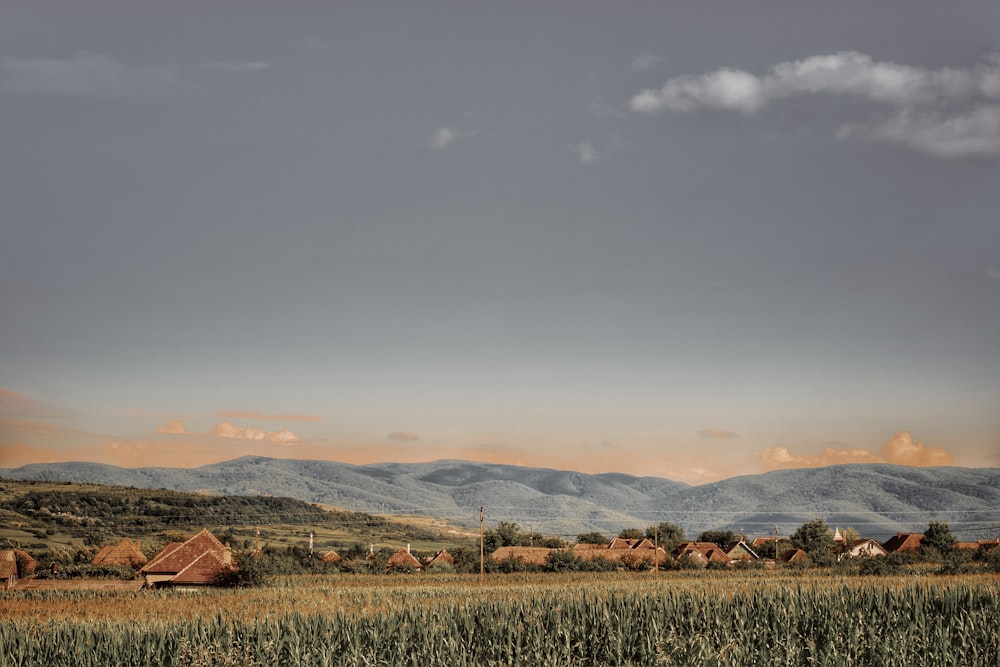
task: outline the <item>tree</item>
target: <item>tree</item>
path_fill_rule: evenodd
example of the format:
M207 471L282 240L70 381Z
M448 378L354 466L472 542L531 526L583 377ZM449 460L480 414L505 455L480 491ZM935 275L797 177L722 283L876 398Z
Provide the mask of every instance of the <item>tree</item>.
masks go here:
M528 542L527 536L521 533L519 525L513 522L500 521L495 529L486 530L484 536L485 549L487 553L491 553L500 547L509 546L525 546Z
M722 530L706 530L699 534L698 539L699 542L709 542L714 543L722 548L725 548L736 539L734 533L730 530L720 531Z
M672 551L678 544L686 540L684 530L680 527L670 522L661 522L655 526L650 526L646 528L646 537L651 539L656 537L658 545L668 552Z
M834 543L832 533L824 520L817 518L802 525L792 534L791 539L792 545L806 552L813 562L819 564L827 564L833 561L833 553Z
M619 533L618 537L624 539L640 539L644 537L644 530L637 528L625 528Z
M577 538L578 543L583 544L606 544L608 541L604 534L597 532L590 532L588 533L580 534Z
M956 539L950 531L948 524L945 522L931 521L928 526L921 541L920 551L926 555L933 557L946 557L953 552Z

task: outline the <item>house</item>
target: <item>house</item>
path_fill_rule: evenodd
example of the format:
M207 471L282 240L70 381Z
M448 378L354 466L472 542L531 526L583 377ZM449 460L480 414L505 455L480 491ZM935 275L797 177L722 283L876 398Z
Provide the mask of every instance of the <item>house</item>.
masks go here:
M499 563L511 560L516 560L526 564L535 565L544 565L550 554L559 551L559 549L540 547L517 547L509 546L499 548L490 555L490 559L495 562Z
M684 559L688 559L701 564L706 565L710 563L729 563L730 559L724 550L714 543L710 542L683 542L676 547L672 553L673 557L679 560Z
M344 559L334 550L330 550L321 557L322 562L332 564L337 564Z
M983 551L994 549L1000 547L1000 536L996 540L980 540L977 542L978 548Z
M746 541L741 539L730 543L724 550L730 561L747 560L756 560L760 558L756 551L749 546Z
M389 559L387 563L387 571L395 569L400 569L409 568L416 571L422 571L423 567L419 560L414 557L410 552L409 544L407 547L400 547Z
M648 563L655 559L662 563L666 559L667 555L663 548L654 546L653 542L647 538L630 539L626 538L615 538L607 544L598 544L580 543L572 547L572 554L584 560L601 559L612 561L621 561L634 564L644 561Z
M878 541L871 538L865 538L856 540L848 546L846 551L840 556L844 557L877 556L884 556L888 555L888 551Z
M427 561L426 568L430 569L444 565L453 566L454 564L454 558L443 548Z
M188 540L180 543L171 543L152 559L140 570L145 576L147 585L151 587L164 586L177 586L181 587L210 585L216 582L220 577L236 570L236 564L229 545L224 545L205 528Z
M605 548L612 550L651 550L655 547L650 539L645 537L636 539L622 538L619 537L612 540Z
M808 555L803 549L789 549L782 554L779 560L784 563L794 563L808 561L809 559Z
M13 586L16 582L18 573L16 555L13 550L0 550L0 582L2 582L3 590L7 590Z
M887 553L917 552L925 535L917 533L897 533L897 535L891 538L882 544L883 547Z
M124 537L118 544L102 547L91 561L91 565L105 565L141 567L147 563L147 559L141 550L141 542L132 542L128 537Z
M5 550L0 550L0 584L5 590L14 585L19 577L27 577L34 573L38 563L27 553L19 549L7 549Z

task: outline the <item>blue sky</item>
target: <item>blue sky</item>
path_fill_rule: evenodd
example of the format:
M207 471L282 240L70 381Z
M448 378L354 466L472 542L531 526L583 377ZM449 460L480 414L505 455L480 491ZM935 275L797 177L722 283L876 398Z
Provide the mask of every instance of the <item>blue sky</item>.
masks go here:
M273 3L222 1L207 3L7 3L0 11L0 420L0 465L79 458L132 465L194 465L249 453L358 462L463 458L596 471L613 470L699 481L787 466L875 460L917 464L1000 466L1000 224L1000 43L1000 9L988 3L739 3Z

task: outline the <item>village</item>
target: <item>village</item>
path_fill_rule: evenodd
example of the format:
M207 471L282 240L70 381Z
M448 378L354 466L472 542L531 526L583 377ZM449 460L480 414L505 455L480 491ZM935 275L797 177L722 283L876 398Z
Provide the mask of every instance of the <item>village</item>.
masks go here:
M584 570L597 571L638 571L706 568L710 569L823 565L857 559L926 556L929 545L940 549L942 536L913 532L896 534L882 543L873 538L850 538L852 530L827 530L821 520L815 520L813 534L820 537L819 553L796 534L792 539L775 535L752 538L720 532L701 534L699 538L715 537L732 538L721 541L698 540L661 543L654 537L636 535L637 531L623 530L621 536L602 542L580 540L571 546L538 546L508 544L485 551L485 540L480 543L480 554L463 546L456 552L464 556L465 571L491 572ZM0 549L0 577L4 590L81 589L108 590L131 590L165 588L187 590L248 583L247 575L262 552L260 545L238 557L229 543L224 543L206 528L184 541L170 543L150 559L143 553L141 541L123 537L119 542L101 547L89 564L95 568L119 568L120 572L135 574L130 578L87 577L61 578L59 562L53 561L46 569L23 549ZM329 567L331 572L382 571L386 573L457 572L456 557L445 548L419 558L408 544L380 557L387 549L383 548L377 554L373 544L364 555L365 568L348 567L358 560L356 547L351 561L334 550L313 554L310 536L309 558ZM944 531L944 544L953 554L966 554L965 561L984 554L1000 555L1000 538L973 542L955 541L942 523L932 522L927 533ZM508 524L515 537L508 542L518 542L517 524Z

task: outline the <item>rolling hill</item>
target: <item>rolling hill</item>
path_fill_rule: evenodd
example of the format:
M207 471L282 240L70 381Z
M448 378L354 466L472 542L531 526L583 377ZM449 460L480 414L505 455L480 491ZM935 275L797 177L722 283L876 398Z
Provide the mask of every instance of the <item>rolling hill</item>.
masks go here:
M638 477L617 473L597 474L450 460L410 464L388 463L359 466L334 462L246 457L197 468L126 468L90 463L33 464L14 469L0 469L0 478L82 482L220 494L283 496L375 514L424 514L468 526L478 524L479 506L485 506L488 522L513 521L530 530L571 537L592 530L615 534L624 527L642 527L661 520L681 525L690 537L706 529L728 529L752 535L772 534L775 526L785 535L812 518L821 517L830 525L851 526L866 536L884 538L898 531L922 530L930 520L947 521L956 535L964 539L994 538L1000 533L1000 468L916 468L879 464L829 466L825 468L784 470L694 486L656 477Z

